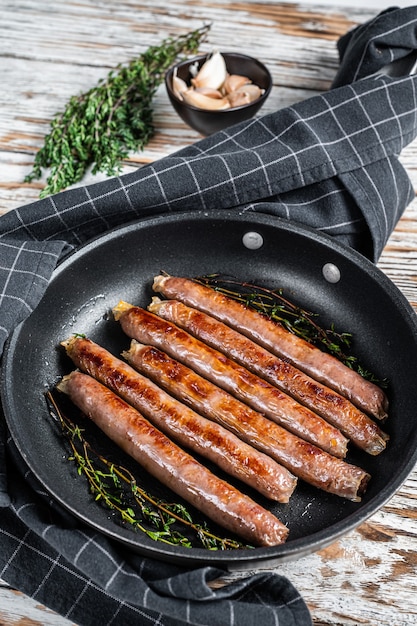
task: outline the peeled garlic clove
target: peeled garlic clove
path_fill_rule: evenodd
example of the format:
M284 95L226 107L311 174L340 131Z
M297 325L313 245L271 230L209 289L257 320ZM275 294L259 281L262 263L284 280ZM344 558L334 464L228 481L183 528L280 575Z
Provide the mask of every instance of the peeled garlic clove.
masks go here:
M216 50L202 66L196 76L190 80L195 87L209 87L215 89L219 89L225 81L227 74L226 65L223 56Z
M219 99L208 96L193 89L189 89L182 94L184 101L191 105L202 109L213 110L219 110L229 108L230 104L227 98L223 98Z
M245 85L250 84L252 81L247 77L235 74L231 74L226 77L223 88L226 93L229 94L234 91Z
M209 87L200 87L195 89L195 92L200 93L212 98L220 99L224 98L220 91L213 89Z
M175 69L172 80L172 88L174 93L178 99L182 100L183 98L183 92L187 90L188 86L185 81L177 76L177 68L175 68Z

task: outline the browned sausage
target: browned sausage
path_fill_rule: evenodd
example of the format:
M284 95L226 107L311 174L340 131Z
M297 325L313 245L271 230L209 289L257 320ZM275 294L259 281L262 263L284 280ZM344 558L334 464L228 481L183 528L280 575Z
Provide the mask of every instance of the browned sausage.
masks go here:
M362 410L379 419L386 419L388 409L388 400L382 389L364 378L331 355L324 352L253 309L208 287L188 279L168 276L157 276L154 280L153 289L167 298L179 300L190 306L197 308L236 328L243 333L278 356L285 359L315 379L334 389Z
M90 376L80 372L73 372L59 384L59 389L70 396L73 402L90 418L121 448L130 455L153 476L220 525L250 542L258 545L271 546L283 543L288 535L288 529L273 515L247 496L216 476L173 442L121 398Z
M325 454L316 454L316 448L273 422L201 376L183 364L154 347L141 344L132 339L131 348L123 354L133 366L147 375L174 395L208 417L226 426L244 440L251 443L284 465L299 478L320 489L327 482L326 461L330 473L334 464L333 457L328 458Z
M64 347L75 365L111 389L126 400L166 434L181 444L209 459L229 474L243 481L267 497L280 502L288 502L296 484L296 480L294 476L270 457L241 440L227 429L203 417L168 394L150 380L140 374L130 366L87 338L75 336L63 342Z
M233 387L232 394L251 397L253 405L258 404L260 394L267 387L272 387L265 381L256 382L257 377L215 350L207 346L178 327L141 308L119 303L114 312L126 334L142 343L154 345L195 370L202 375L225 389ZM321 489L352 500L358 501L365 490L370 477L364 470L347 463L317 447L300 439L309 453L309 467L315 467L316 480L320 485ZM299 457L300 468L303 461Z
M162 300L154 298L148 309L166 320L171 321L211 346L219 350L290 395L316 412L336 427L358 447L373 455L377 455L385 449L388 437L373 420L361 411L343 396L311 378L290 364L284 361L247 337L209 315L175 300Z
M227 357L222 353L193 338L187 333L176 327L176 331L165 331L163 325L155 323L158 332L175 334L175 346L170 346L168 351L175 349L174 357L187 363L202 375L211 380L274 421L309 442L320 447L333 455L343 458L346 454L347 438L337 429L315 413L269 383ZM146 317L147 329L152 323L152 317ZM124 307L130 305L120 303L114 310ZM163 322L168 328L173 325L169 323ZM143 338L143 343L152 343ZM184 342L185 349L180 342ZM165 350L163 345L158 346Z

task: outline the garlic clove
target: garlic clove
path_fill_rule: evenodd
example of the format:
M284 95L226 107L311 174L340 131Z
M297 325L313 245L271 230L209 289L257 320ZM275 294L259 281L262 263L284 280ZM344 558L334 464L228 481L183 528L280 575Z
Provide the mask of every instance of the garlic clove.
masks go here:
M191 82L194 87L209 87L215 89L219 89L223 84L227 75L226 65L223 56L216 50L201 67L199 71L195 77L191 79Z
M235 93L245 93L249 97L249 101L252 102L260 97L264 92L265 91L258 86L254 84L248 84L237 89Z
M229 74L226 78L224 83L223 88L226 94L229 94L234 91L245 85L250 84L252 81L248 77L234 74Z
M212 98L218 99L222 99L223 97L222 93L218 90L213 89L209 87L199 87L194 89L195 92L200 93Z
M234 91L229 94L228 94L227 98L229 101L231 107L237 107L245 105L250 103L251 102L249 94L243 91L239 92L240 91Z
M232 92L227 95L227 99L228 99L232 108L249 104L253 102L259 98L263 94L264 90L260 89L257 85L251 84L247 84Z
M178 99L182 100L183 98L182 93L188 89L188 86L185 81L177 76L177 68L175 68L172 79L172 88L174 93Z
M230 104L227 98L223 98L219 99L210 97L191 88L186 91L182 94L184 101L191 105L202 109L211 110L220 110L230 108Z

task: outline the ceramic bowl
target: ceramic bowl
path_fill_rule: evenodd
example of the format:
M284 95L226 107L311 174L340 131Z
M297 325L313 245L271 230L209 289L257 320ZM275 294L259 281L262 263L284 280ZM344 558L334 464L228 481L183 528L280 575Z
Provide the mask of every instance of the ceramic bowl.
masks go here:
M189 84L191 79L190 67L196 65L199 69L207 59L209 55L203 55L181 62L174 66L166 73L165 84L170 101L177 113L186 124L201 134L206 136L253 117L263 105L269 96L272 86L272 79L269 71L265 65L255 58L243 54L222 52L228 73L246 76L263 90L263 94L256 100L248 104L227 109L217 110L205 110L192 105L177 97L172 88L172 82L175 70L177 72L177 76Z

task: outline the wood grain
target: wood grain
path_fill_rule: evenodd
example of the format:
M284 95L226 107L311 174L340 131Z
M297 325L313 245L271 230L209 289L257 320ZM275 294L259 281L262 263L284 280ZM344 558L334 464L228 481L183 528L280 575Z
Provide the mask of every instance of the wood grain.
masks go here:
M335 41L351 27L375 15L375 9L344 7L335 2L333 10L327 6L277 3L270 0L236 2L195 0L147 1L90 0L68 1L27 0L23 3L1 0L0 32L0 214L37 199L43 182L26 184L22 180L30 171L36 151L40 148L54 113L62 109L70 96L88 89L117 64L125 62L164 37L185 32L208 22L212 24L209 40L202 45L202 52L217 49L246 52L261 58L271 70L275 87L262 112L266 113L304 99L328 89L339 64ZM317 626L409 626L417 622L417 472L413 472L397 493L380 511L356 530L327 548L297 561L280 565L276 570L288 577L304 596ZM413 201L398 224L378 264L417 310L417 201ZM143 152L131 154L123 165L123 172L128 172L196 141L200 136L183 124L169 105L165 91L161 86L154 100L155 136ZM0 624L72 624L1 583L0 590ZM401 158L417 190L417 141L403 151ZM94 182L104 177L90 175L81 183ZM221 584L240 574L233 574L216 583Z

